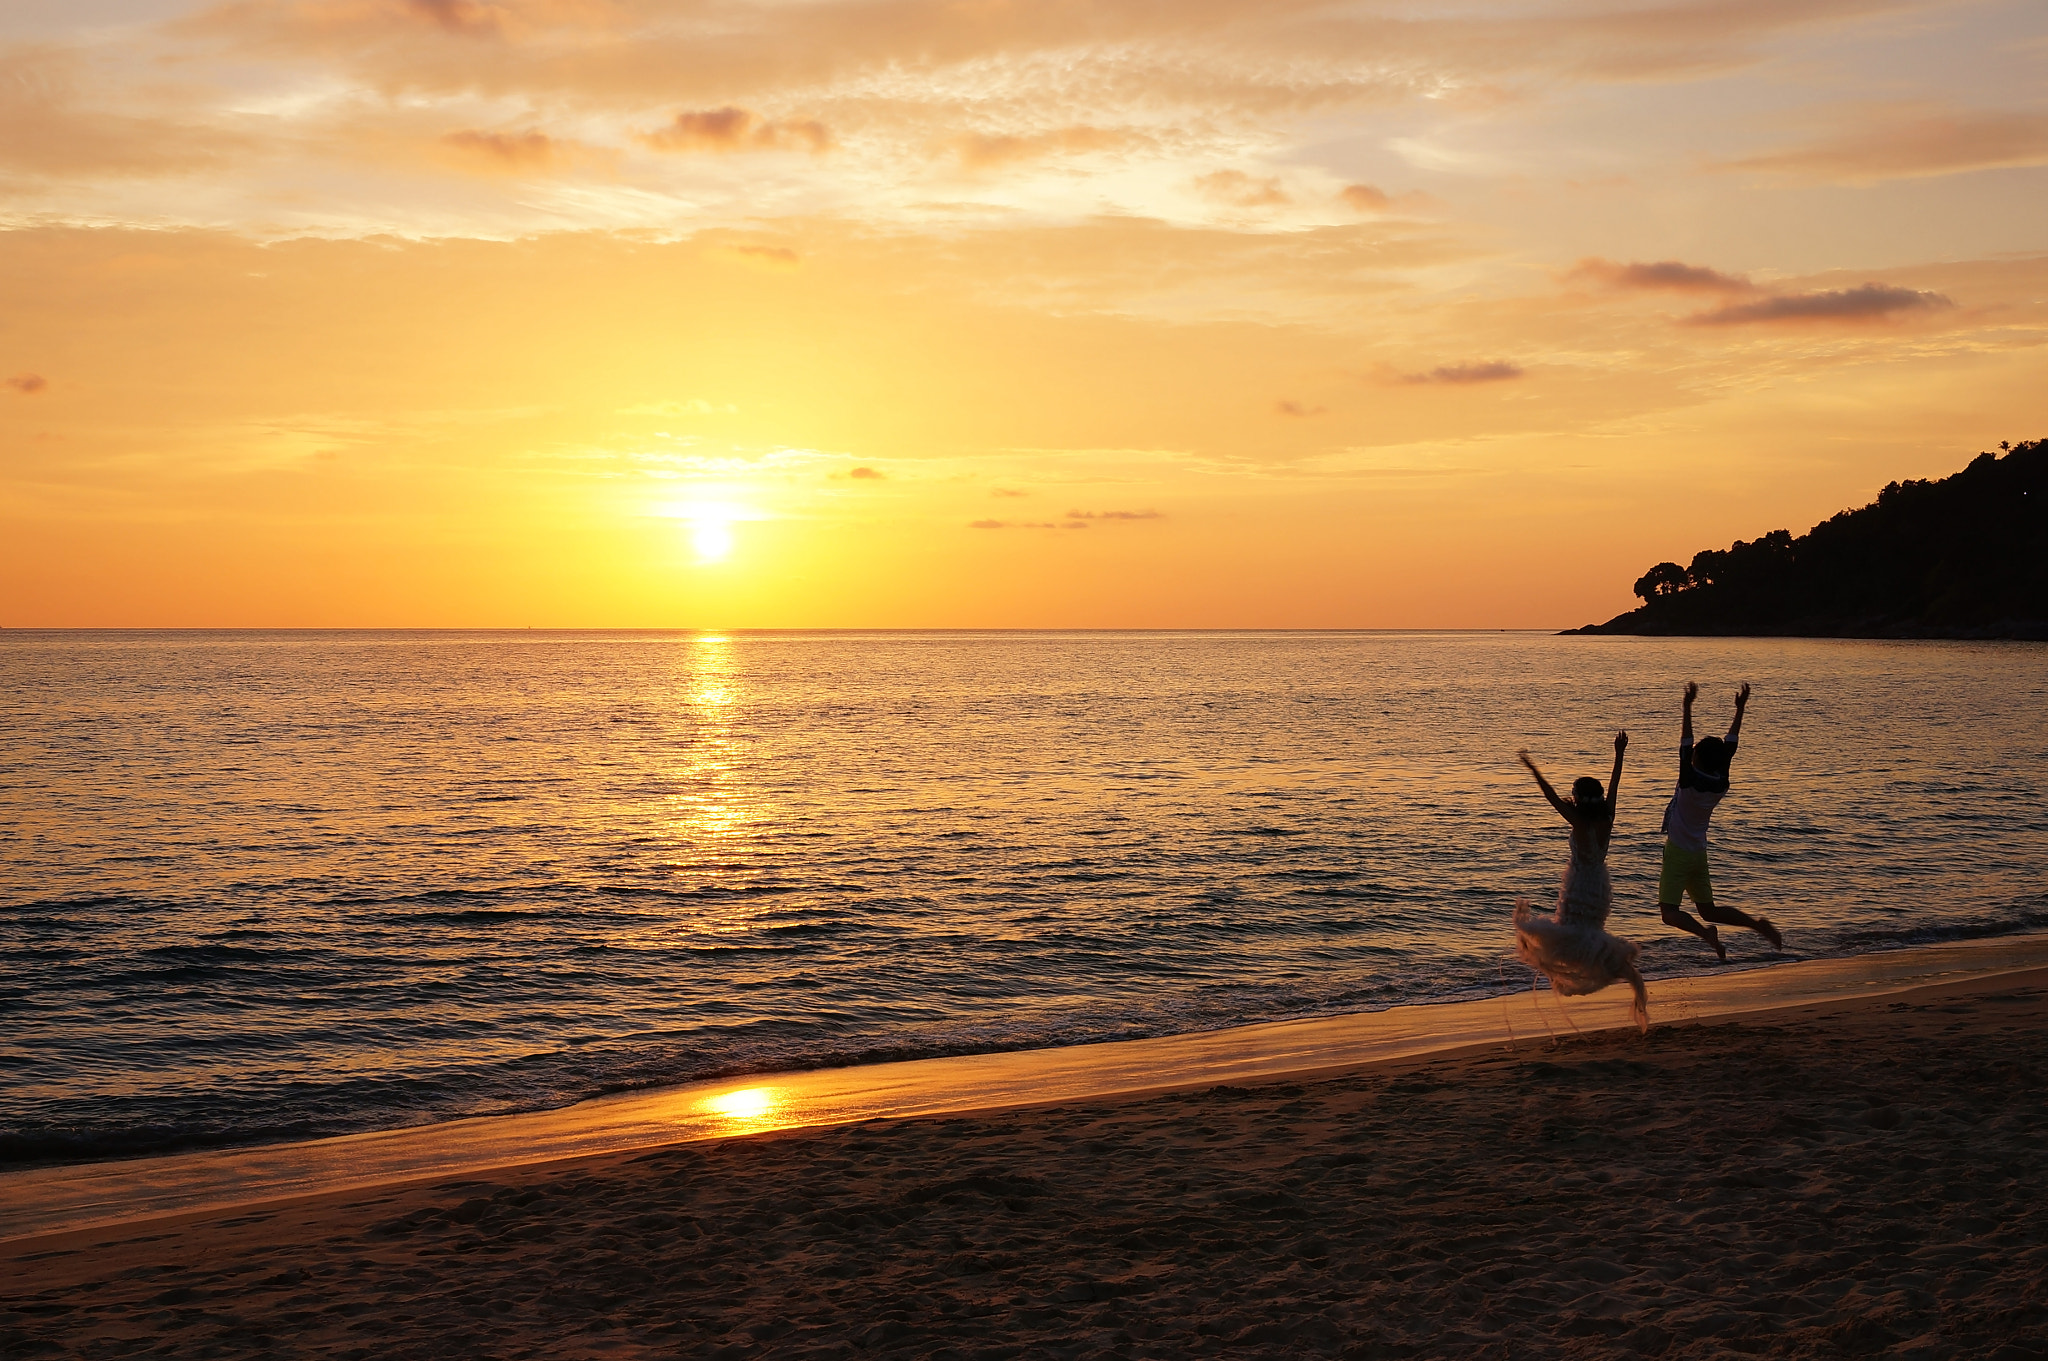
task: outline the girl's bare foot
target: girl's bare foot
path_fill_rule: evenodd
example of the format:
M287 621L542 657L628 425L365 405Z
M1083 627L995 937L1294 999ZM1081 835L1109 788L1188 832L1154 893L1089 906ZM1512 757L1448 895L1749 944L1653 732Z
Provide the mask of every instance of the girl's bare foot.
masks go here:
M1768 918L1759 917L1755 919L1754 929L1768 941L1774 950L1783 951L1783 941L1782 934Z
M1720 962L1725 963L1727 959L1727 951L1725 946L1720 942L1717 928L1709 922L1705 927L1705 939L1716 951Z

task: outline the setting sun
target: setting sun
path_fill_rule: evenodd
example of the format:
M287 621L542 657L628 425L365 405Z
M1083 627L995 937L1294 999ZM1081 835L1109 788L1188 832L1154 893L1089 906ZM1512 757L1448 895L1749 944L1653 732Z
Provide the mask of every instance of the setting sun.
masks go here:
M733 547L733 536L729 523L720 521L701 521L694 524L691 531L692 544L700 562L717 562L727 558Z

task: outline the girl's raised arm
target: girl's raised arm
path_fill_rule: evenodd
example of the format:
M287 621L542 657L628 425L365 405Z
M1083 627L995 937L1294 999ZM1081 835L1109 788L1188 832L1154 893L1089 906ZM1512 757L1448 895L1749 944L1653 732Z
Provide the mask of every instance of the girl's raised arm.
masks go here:
M1614 741L1615 757L1611 776L1607 791L1607 800L1610 808L1618 804L1618 794L1628 737L1625 730L1617 733Z
M1575 825L1574 816L1575 806L1560 798L1524 749L1517 752L1518 758L1533 775L1544 796L1566 821Z

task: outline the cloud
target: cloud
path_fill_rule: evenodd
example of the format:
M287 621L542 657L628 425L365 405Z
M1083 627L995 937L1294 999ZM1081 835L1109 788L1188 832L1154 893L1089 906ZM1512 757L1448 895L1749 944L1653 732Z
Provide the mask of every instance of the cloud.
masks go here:
M1029 493L1021 490L997 488L991 491L991 497L1006 499L1019 499L1028 497Z
M789 247L753 244L735 247L733 253L758 263L779 267L792 268L802 263L799 253Z
M135 101L105 88L113 77L78 52L30 44L0 45L0 166L20 168L40 177L89 180L110 174L141 177L174 176L232 166L258 146L256 139L206 121L202 94L156 81L146 87L151 99L143 117L122 109Z
M662 152L705 152L726 153L750 150L807 150L817 155L832 148L833 138L823 123L814 120L778 121L765 120L753 112L733 105L714 109L678 113L669 125L638 137L643 144Z
M24 373L5 379L5 386L23 395L38 395L48 388L47 380L35 373Z
M847 475L854 480L884 480L884 474L871 466L857 466Z
M1866 185L1888 180L1935 177L1985 169L2048 164L2048 112L1953 112L1909 106L1868 115L1840 134L1802 147L1721 162L1720 168L1849 185Z
M1522 377L1524 370L1511 362L1500 360L1481 362L1471 362L1449 365L1441 365L1427 372L1403 375L1402 381L1411 384L1474 384L1510 380Z
M1866 282L1857 288L1773 296L1749 303L1734 304L1686 318L1687 325L1715 325L1815 321L1877 321L1901 312L1944 309L1954 305L1951 300L1940 294Z
M1197 178L1193 186L1203 197L1235 207L1251 208L1288 205L1292 200L1281 188L1278 178L1258 179L1238 170L1222 170Z
M545 167L561 158L568 145L539 132L503 133L466 130L445 135L441 142L458 150L482 156L512 168Z
M1101 520L1106 521L1139 521L1165 518L1159 511L1149 509L1136 511L1118 510L1096 512L1071 509L1065 513L1069 521Z
M667 400L619 408L621 414L663 416L726 414L737 414L738 407L729 403L715 404L703 398L693 397L680 400Z
M1312 406L1290 399L1283 399L1276 402L1274 407L1276 414L1292 417L1310 417L1326 413L1326 408L1319 406Z
M1391 197L1375 186L1359 183L1346 186L1338 196L1343 203L1360 212L1375 212L1387 210L1392 202Z
M979 530L1033 529L1056 529L1064 526L1050 522L1013 522L991 519L971 521L968 527ZM1071 525L1063 527L1075 528L1085 528L1084 525Z
M1148 136L1130 131L1079 125L1039 134L1025 135L999 135L971 133L953 139L948 144L963 166L971 170L987 169L1011 163L1057 155L1074 155L1117 149L1152 141Z
M402 9L414 17L448 32L471 36L500 36L504 30L508 15L499 6L475 0L402 0Z
M1566 278L1587 279L1616 289L1740 293L1757 291L1747 278L1673 260L1650 263L1634 262L1624 265L1595 256L1580 260Z

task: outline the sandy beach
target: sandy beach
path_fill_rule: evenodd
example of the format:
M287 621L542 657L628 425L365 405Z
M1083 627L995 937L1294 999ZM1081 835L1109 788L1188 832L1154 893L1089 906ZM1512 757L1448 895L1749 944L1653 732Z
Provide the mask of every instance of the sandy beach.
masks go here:
M898 1356L1865 1356L2048 1357L2048 971L2037 970L1859 1001L1499 1047L1343 1072L1123 1100L787 1132L559 1162L8 1242L0 1352L13 1356Z

